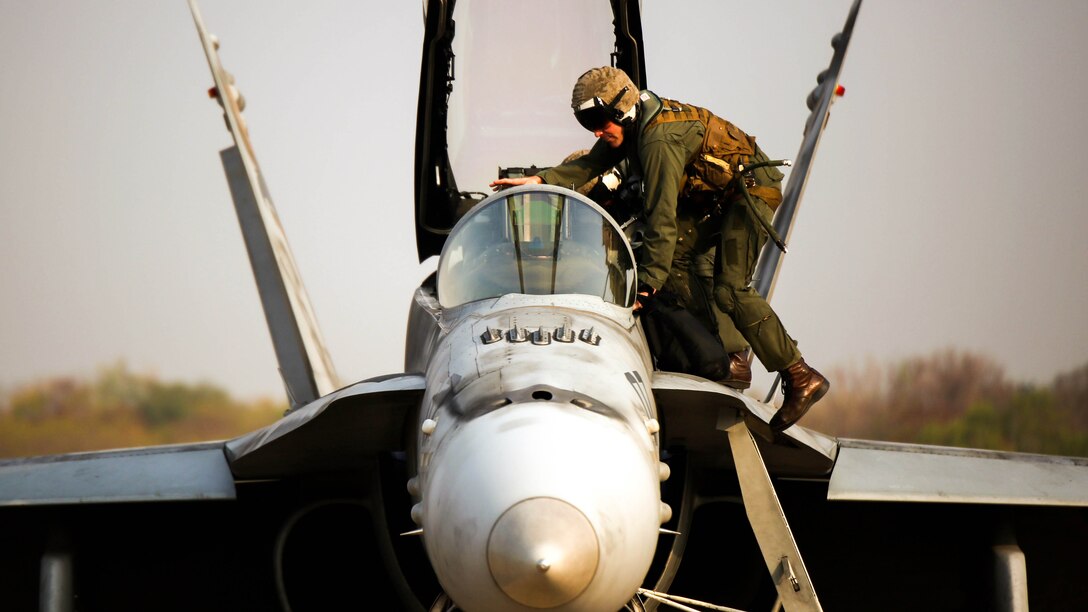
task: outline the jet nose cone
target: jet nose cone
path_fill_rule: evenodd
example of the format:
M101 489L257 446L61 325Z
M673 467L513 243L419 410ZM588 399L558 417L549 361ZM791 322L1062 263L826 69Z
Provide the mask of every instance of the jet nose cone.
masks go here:
M556 498L538 497L521 501L505 511L495 523L488 538L487 555L489 570L495 582L505 594L518 603L533 608L554 608L572 600L584 591L595 575L599 559L599 545L597 536L591 524L584 514L572 505Z

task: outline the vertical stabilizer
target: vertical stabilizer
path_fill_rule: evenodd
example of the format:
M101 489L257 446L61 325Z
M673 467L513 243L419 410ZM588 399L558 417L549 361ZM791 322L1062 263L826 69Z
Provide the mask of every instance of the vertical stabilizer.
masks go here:
M839 77L859 9L862 0L855 0L850 10L843 30L832 38L833 56L829 67L817 76L817 86L809 95L807 103L811 112L806 122L802 144L794 161L793 168L786 186L782 203L778 209L774 221L774 229L788 244L793 225L812 165L816 150L829 116L829 110L838 89ZM755 274L755 289L769 301L781 262L782 253L773 242L769 241L764 247Z
M245 121L241 114L245 101L235 88L233 77L222 68L217 51L219 42L207 33L195 0L188 1L215 83L214 93L223 108L227 125L236 145L220 152L274 346L280 370L293 409L337 389L340 385L316 322L315 316L251 146Z

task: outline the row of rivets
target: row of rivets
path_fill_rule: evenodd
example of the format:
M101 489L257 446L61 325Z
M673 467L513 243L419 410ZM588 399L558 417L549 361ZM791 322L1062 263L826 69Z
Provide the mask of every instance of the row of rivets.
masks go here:
M527 328L516 326L504 332L502 329L488 327L486 331L481 334L481 340L486 345L498 342L505 336L510 343L519 343L530 341L536 345L549 345L553 339L557 342L566 343L573 343L576 336L574 330L565 326L557 328L553 332L543 326L530 333ZM600 335L595 333L594 328L582 329L577 338L584 342L594 346L598 346L601 340Z

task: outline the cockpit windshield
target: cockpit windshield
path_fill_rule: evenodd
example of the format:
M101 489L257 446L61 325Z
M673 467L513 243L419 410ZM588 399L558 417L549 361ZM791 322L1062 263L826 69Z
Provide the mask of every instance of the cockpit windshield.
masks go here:
M504 192L482 202L456 226L445 244L438 267L437 286L439 303L448 308L481 299L515 293L539 295L560 294L579 294L595 296L621 306L631 306L634 292L635 272L630 248L621 232L601 210L569 192L552 187L535 187Z

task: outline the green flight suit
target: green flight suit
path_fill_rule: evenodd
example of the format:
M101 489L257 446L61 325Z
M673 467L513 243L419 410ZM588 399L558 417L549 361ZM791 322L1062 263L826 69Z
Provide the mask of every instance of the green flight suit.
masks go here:
M702 121L692 120L651 124L640 133L635 126L645 124L645 120L625 129L623 145L615 150L599 139L587 155L539 174L544 183L559 185L581 185L627 158L633 173L643 177L645 233L639 261L638 280L660 291L671 278L673 291L686 274L705 272L706 263L713 257L713 298L717 306L734 325L718 325L727 351L734 352L744 347L732 330L738 331L768 371L780 371L801 359L800 352L769 304L750 285L760 250L768 237L766 231L750 217L739 193L727 194L719 212L679 198L689 164L703 148L705 130ZM779 186L782 174L768 169L754 171L757 186ZM774 215L767 203L753 196L758 214L769 220ZM640 115L651 112L648 100L658 99L651 94L640 96ZM766 156L757 147L755 159L765 160Z
M680 209L677 216L677 242L668 278L662 286L662 290L676 297L680 305L690 311L710 329L716 332L727 354L746 350L750 345L727 315L717 306L714 296L714 264L716 256L715 230L707 231L707 224L715 224L715 219L702 220L703 215L691 216ZM696 240L701 237L705 238L697 245Z

